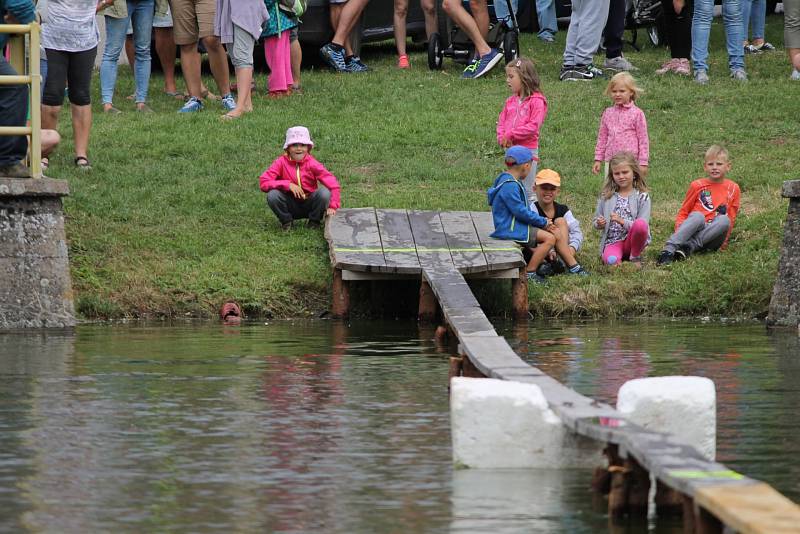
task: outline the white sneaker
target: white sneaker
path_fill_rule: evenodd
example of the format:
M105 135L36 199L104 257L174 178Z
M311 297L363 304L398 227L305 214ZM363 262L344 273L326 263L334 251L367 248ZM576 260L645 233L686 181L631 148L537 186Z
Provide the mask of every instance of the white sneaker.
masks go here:
M800 81L800 71L796 70L798 69L793 69L793 71L790 77L791 80L796 81Z
M694 80L696 84L704 85L708 84L709 78L706 70L695 70L694 75Z
M748 80L747 75L744 69L735 69L731 71L730 77L735 80L737 81L741 81L743 82Z
M606 58L603 65L604 68L617 71L635 71L639 69L632 65L624 56L620 55L620 56L613 58Z

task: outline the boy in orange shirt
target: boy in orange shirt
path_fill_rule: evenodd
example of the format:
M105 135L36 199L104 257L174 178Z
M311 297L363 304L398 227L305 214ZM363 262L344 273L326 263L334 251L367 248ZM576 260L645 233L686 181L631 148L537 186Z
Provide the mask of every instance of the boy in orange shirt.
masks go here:
M657 261L658 265L666 265L684 259L692 253L717 250L726 246L740 206L740 190L739 185L725 177L731 168L728 151L719 145L713 145L706 152L704 162L705 177L691 182L683 203L676 217L675 230L660 253Z

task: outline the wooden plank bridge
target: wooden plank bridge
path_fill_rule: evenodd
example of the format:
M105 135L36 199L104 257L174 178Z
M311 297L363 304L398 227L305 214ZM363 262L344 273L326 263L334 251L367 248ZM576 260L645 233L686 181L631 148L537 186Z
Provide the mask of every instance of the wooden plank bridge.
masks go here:
M723 525L741 533L800 533L800 507L766 484L730 470L722 464L707 460L699 451L668 434L652 431L631 423L609 405L585 397L523 361L495 331L466 283L465 277L511 278L515 315L527 318L527 288L522 253L513 243L488 238L493 226L490 212L444 212L363 208L339 210L325 227L334 274L333 314L346 316L349 306L348 281L417 277L421 280L420 318L435 318L437 307L459 343L460 359L451 359L451 375L487 377L539 385L550 406L566 426L578 434L606 443L610 465L619 468L613 470L609 512L614 516L631 513L646 513L650 473L657 479L656 507L659 513L682 512L685 532L722 532ZM638 485L638 500L626 489ZM614 488L625 488L627 497L616 495Z

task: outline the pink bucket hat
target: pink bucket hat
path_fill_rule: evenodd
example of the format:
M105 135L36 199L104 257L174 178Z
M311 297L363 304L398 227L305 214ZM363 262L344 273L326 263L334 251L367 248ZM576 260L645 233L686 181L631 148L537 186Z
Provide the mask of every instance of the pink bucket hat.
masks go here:
M286 135L285 142L283 146L284 149L288 148L290 145L300 143L313 147L314 143L311 139L309 131L305 126L296 126L295 127L291 127L287 130Z

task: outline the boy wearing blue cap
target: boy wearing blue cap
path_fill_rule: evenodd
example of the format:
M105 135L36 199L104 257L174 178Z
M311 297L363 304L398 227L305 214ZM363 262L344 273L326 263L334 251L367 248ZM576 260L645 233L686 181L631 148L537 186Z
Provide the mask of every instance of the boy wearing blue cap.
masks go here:
M530 209L527 194L522 181L530 172L533 156L532 151L524 146L515 145L507 149L505 156L506 171L500 174L487 192L495 229L491 236L498 239L513 240L531 251L531 257L527 265L527 279L538 283L545 283L546 279L535 272L556 242L554 234L556 227L553 222Z

